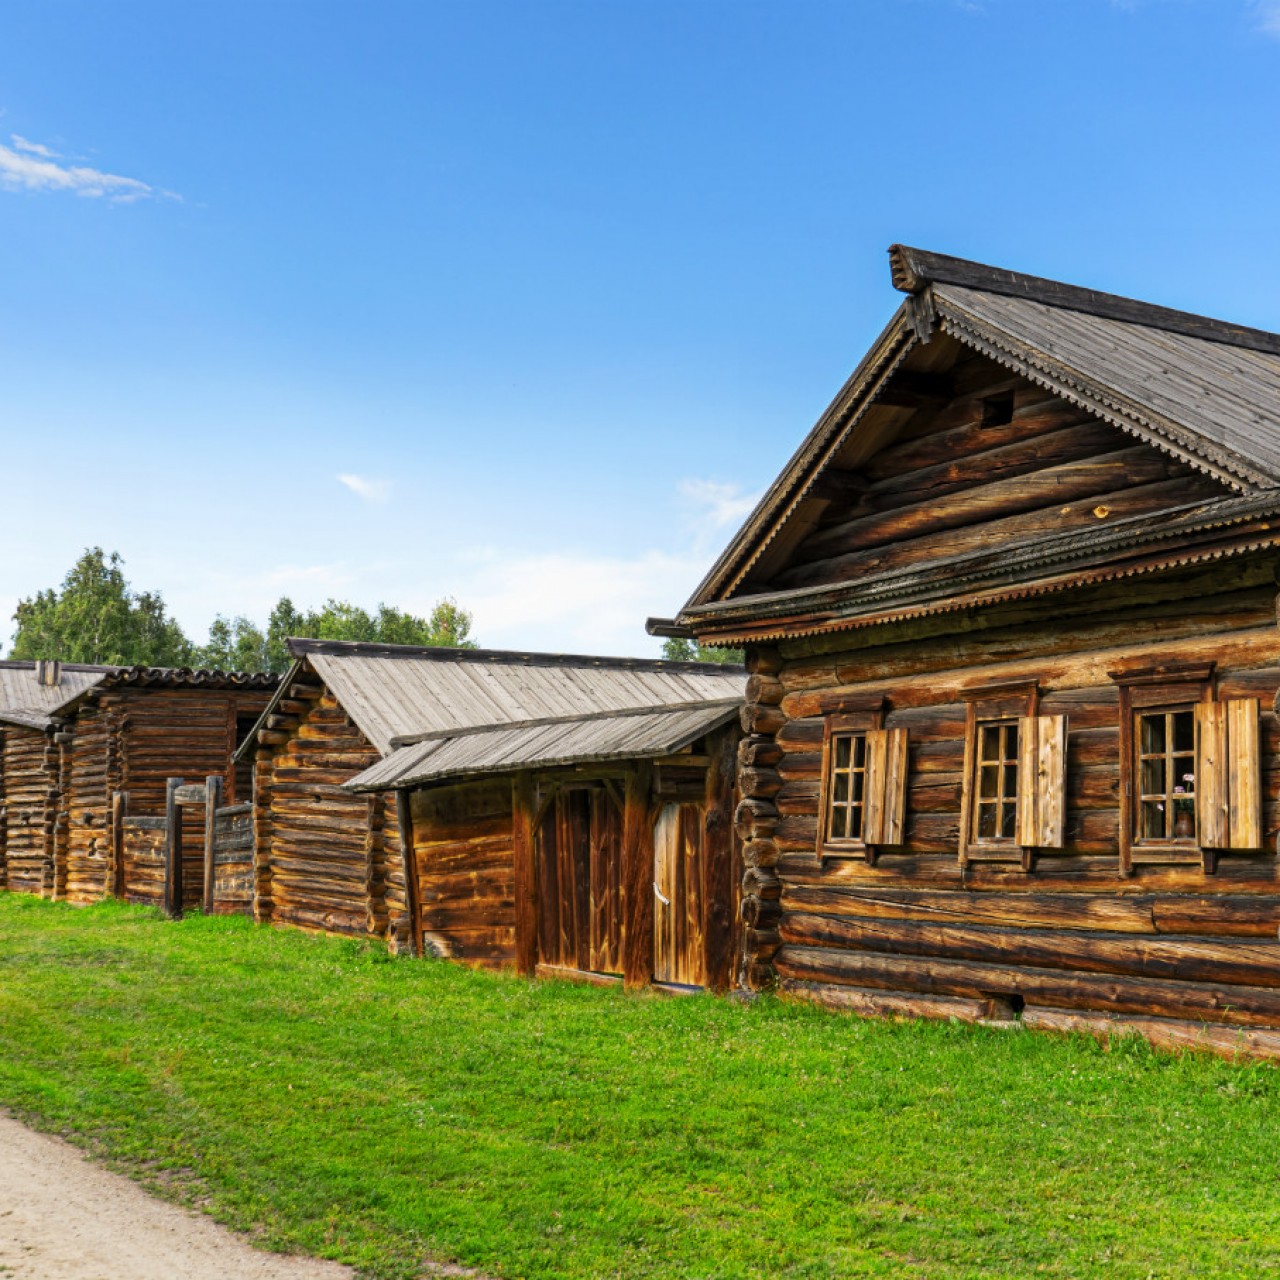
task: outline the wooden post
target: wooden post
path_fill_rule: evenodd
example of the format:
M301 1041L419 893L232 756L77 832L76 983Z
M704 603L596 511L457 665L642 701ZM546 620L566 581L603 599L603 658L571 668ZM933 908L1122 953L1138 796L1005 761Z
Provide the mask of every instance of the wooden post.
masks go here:
M216 885L215 846L215 824L217 809L221 806L223 783L222 776L210 775L206 777L205 806L203 901L202 907L204 914L212 914L214 910Z
M166 833L165 856L164 912L171 919L180 919L183 913L182 834L181 809L177 801L177 791L183 784L182 778L169 778L166 787Z
M741 870L736 865L733 817L737 754L737 726L724 729L711 745L711 761L707 770L704 809L704 854L705 882L703 887L705 954L705 969L708 986L721 991L732 984L735 925L737 917L736 887L741 881Z
M405 881L405 901L410 920L410 941L411 955L423 956L422 922L419 901L416 852L413 835L413 823L409 792L402 789L396 792L397 815Z
M111 799L109 859L111 868L108 892L117 898L123 899L126 891L125 874L123 821L127 813L128 803L128 793L123 791L114 791Z
M535 832L534 825L536 798L533 775L527 770L515 774L512 797L515 916L515 940L517 972L530 977L535 973L538 957L537 931L538 909L535 857Z
M622 874L625 896L626 925L623 943L624 984L629 988L642 987L650 984L653 975L654 923L653 897L654 891L654 864L653 831L650 821L650 799L652 779L652 763L646 760L637 762L626 776L624 796L622 858Z

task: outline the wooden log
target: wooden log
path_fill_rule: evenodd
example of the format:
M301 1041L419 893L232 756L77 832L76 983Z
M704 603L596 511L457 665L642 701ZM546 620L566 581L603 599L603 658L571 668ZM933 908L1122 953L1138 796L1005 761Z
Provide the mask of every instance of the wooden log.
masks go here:
M290 734L276 730L263 729L258 731L257 738L258 743L263 746L281 746L290 741Z
M783 747L771 738L754 736L741 739L738 745L738 761L740 766L772 768L777 766L784 755Z
M738 781L740 792L745 797L769 799L777 795L783 786L783 780L777 770L766 768L744 767L739 770Z
M751 645L745 654L745 667L750 674L775 675L781 670L783 664L781 653L776 647L768 645Z
M181 778L170 778L167 783L165 816L166 822L164 912L171 919L180 919L183 912L183 867L181 829L181 809L177 801L177 794L182 784Z
M1247 1059L1280 1060L1280 1030L1255 1030L1238 1027L1212 1026L1200 1022L1152 1017L1117 1017L1104 1014L1084 1014L1074 1011L1026 1006L1021 1016L1022 1024L1032 1029L1072 1034L1088 1034L1102 1040L1128 1035L1138 1035L1149 1041L1153 1046L1174 1051L1189 1050L1211 1053L1235 1061Z
M747 703L743 706L740 713L740 720L744 733L751 735L762 735L769 736L778 732L786 723L787 717L779 707Z
M1011 1007L1005 1002L994 999L977 999L949 996L887 991L785 978L777 982L778 993L789 998L808 1001L836 1011L875 1017L939 1019L973 1023L1013 1016Z
M748 704L754 704L775 706L781 703L787 690L778 676L757 673L749 676L746 685L745 697Z
M938 924L888 919L861 919L787 911L780 927L787 943L822 947L841 946L906 955L937 956L975 961L1228 984L1280 986L1280 943L1249 940L1221 941L1181 936L1177 938L1058 929L1040 931L971 925Z
M1232 985L1228 988L1209 984L983 963L947 958L904 956L784 945L773 960L780 977L859 986L976 997L1021 995L1027 1002L1056 1007L1196 1019L1219 1023L1280 1027L1280 990Z

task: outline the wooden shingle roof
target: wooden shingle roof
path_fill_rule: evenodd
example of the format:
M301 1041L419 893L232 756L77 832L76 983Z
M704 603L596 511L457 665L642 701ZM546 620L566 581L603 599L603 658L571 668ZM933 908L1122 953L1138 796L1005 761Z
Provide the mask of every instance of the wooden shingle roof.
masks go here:
M656 634L748 635L732 622L815 615L832 624L895 609L913 614L952 607L955 600L1012 583L1046 582L1076 566L1093 566L1124 551L1185 543L1225 528L1257 525L1280 513L1280 335L895 244L889 251L894 285L908 295L880 337L674 621L651 620ZM869 411L897 371L939 332L1222 483L1223 498L1169 511L1163 518L1120 521L1091 535L1047 536L1019 549L1020 558L971 556L921 569L790 591L770 590L751 581L752 568L790 521L802 523L820 477L840 451L855 447Z

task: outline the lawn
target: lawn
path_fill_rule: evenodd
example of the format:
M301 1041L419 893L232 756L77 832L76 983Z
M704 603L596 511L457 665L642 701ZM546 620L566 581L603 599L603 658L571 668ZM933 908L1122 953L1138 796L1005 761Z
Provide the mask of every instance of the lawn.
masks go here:
M1280 1071L1117 1044L935 1024L866 1022L766 999L747 1005L709 997L674 999L476 972L441 961L390 960L380 948L221 918L168 923L149 910L109 904L83 910L0 893L0 1104L39 1127L64 1134L170 1196L197 1204L269 1245L350 1261L371 1277L413 1277L424 1259L456 1260L502 1277L1263 1276L1280 1266L1276 1181L1280 1136Z

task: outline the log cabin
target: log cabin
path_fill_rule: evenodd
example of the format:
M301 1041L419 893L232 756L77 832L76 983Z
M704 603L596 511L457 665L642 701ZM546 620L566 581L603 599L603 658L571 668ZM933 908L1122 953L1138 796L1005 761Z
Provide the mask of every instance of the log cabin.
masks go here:
M247 798L252 776L233 766L233 752L252 729L279 682L279 675L134 666L113 669L58 709L64 725L54 736L60 747L57 831L54 843L52 897L83 904L113 895L134 901L159 903L163 887L153 866L159 849L133 849L122 837L123 818L164 819L170 778L180 778L197 785L214 776L222 779L222 794L228 805ZM202 900L204 836L194 823L182 831L184 907L198 908Z
M58 713L64 705L101 680L112 668L55 661L9 661L0 662L0 888L48 896L52 894L57 801L61 761L55 735L61 724Z
M747 931L743 981L857 1011L1007 1020L1042 1026L1138 1030L1159 1043L1280 1051L1280 765L1278 585L1280 556L1280 335L902 246L890 249L892 284L906 296L881 335L674 621L650 620L650 631L745 647L748 681L738 779Z
M296 662L242 757L254 756L258 919L385 937L394 950L442 955L485 965L620 975L645 983L655 974L678 985L726 985L733 930L733 759L745 672L711 664L302 640L288 641ZM628 903L640 914L630 937L648 940L627 949Z

